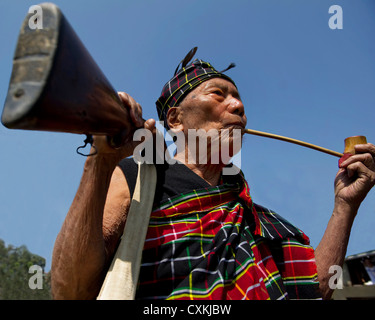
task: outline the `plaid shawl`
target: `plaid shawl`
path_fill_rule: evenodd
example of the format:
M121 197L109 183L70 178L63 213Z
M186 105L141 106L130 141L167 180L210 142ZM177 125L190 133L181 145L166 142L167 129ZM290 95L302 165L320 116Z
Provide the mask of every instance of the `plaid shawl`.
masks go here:
M252 202L247 183L240 173L236 182L198 190L176 196L166 201L153 210L145 243L136 299L212 299L219 300L232 299L236 300L243 299L257 300L274 299L319 299L316 265L313 250L306 235L301 231L275 213Z

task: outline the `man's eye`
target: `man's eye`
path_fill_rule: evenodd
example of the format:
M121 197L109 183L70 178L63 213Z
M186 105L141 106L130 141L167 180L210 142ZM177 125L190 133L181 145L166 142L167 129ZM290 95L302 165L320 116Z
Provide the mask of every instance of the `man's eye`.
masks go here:
M214 93L214 94L222 96L223 94L224 93L220 90L216 90L212 92Z

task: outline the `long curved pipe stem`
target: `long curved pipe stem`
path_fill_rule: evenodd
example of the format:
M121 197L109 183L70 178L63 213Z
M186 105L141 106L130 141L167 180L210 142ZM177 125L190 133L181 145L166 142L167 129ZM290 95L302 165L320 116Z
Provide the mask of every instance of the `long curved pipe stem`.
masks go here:
M313 144L302 141L287 137L269 133L264 132L250 129L245 129L245 133L266 137L274 139L276 139L300 145L306 147L335 156L340 158L344 155L343 154L338 152L327 149Z

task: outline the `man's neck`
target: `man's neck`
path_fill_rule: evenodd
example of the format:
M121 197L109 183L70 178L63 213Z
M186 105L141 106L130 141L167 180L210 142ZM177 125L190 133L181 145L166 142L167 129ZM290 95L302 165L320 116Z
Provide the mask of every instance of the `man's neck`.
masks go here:
M199 160L194 161L190 158L184 153L182 154L176 154L173 158L184 164L195 173L203 179L212 186L215 186L219 184L222 172L222 170L225 165L221 164L213 164L209 163L209 159L207 164L203 164L195 163Z

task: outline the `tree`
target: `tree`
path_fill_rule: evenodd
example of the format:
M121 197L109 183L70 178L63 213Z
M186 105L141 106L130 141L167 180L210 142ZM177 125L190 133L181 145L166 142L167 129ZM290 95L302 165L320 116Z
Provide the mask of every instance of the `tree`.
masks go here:
M50 288L50 273L44 273L45 263L45 259L28 251L26 246L15 247L11 245L5 246L4 241L0 239L0 300L40 300L51 299ZM29 285L29 279L34 275L29 272L30 267L35 265L40 266L43 271L41 275L42 277L42 289L32 289Z

